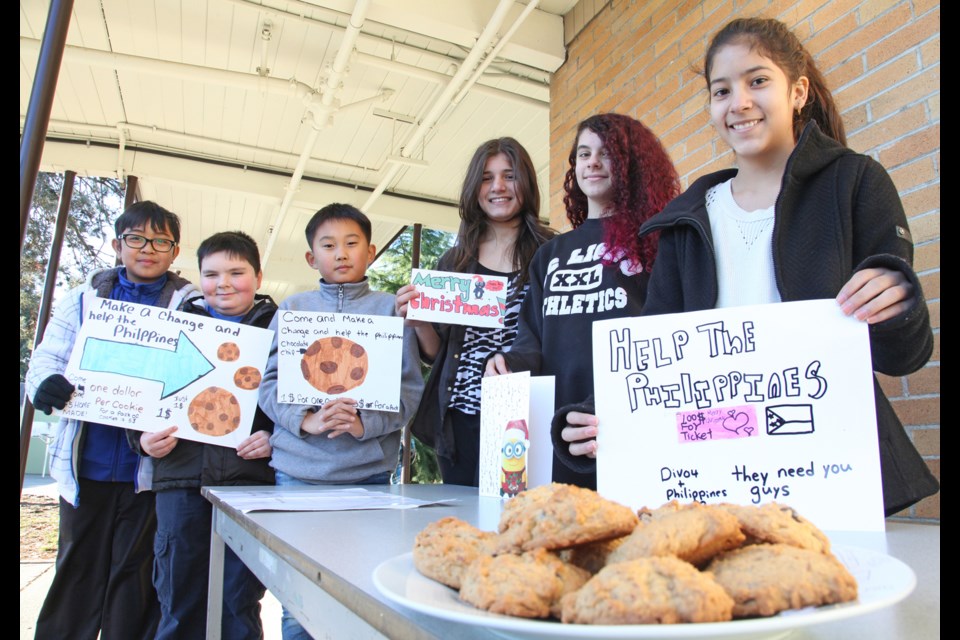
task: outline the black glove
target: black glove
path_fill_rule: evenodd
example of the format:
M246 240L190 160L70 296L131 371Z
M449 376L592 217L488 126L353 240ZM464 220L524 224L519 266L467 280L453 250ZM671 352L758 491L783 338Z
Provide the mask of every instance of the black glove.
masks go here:
M45 379L38 387L33 402L34 407L39 410L43 411L46 415L50 415L53 409L63 409L73 394L75 387L62 374L54 374Z

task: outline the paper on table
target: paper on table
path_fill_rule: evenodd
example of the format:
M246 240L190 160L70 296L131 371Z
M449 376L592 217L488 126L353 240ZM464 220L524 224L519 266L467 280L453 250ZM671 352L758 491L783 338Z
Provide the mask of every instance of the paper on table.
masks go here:
M395 509L409 509L453 501L449 500L428 501L358 488L353 489L317 489L289 491L264 490L230 491L230 505L245 513L256 511L333 511Z

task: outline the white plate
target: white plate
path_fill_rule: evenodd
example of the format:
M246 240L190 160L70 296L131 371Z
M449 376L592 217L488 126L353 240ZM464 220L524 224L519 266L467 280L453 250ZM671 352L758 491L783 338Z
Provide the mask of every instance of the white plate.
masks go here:
M374 584L386 598L409 609L445 620L484 627L499 634L519 638L570 638L611 640L636 639L644 640L690 638L765 638L778 637L800 628L862 615L891 605L905 598L915 588L916 578L912 570L902 562L885 554L867 550L841 547L833 551L859 582L859 598L858 602L789 612L772 617L728 622L666 625L632 625L592 626L508 617L479 610L460 601L456 591L423 576L414 569L411 552L382 562L373 573Z

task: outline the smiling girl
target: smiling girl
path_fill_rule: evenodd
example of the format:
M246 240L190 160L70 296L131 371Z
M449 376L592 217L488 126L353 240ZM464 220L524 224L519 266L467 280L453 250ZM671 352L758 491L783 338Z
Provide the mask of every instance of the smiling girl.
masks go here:
M659 211L679 192L677 173L657 137L639 121L619 113L592 116L580 123L569 156L569 167L564 182L566 214L573 230L552 240L539 250L530 265L530 290L522 308L518 338L509 352L494 355L487 363L488 376L522 370L556 377L555 406L559 408L556 419L563 421L571 410L589 420L594 417L578 411L592 410L592 405L582 404L593 394L592 343L592 323L597 320L638 315L645 300L649 275L656 251L656 239L637 237L641 224ZM553 480L595 488L596 478L589 464L562 464L554 457ZM594 426L588 426L583 433L587 437L595 436Z
M539 220L540 195L534 167L527 151L513 138L505 137L485 142L476 150L468 166L460 197L460 228L456 244L438 261L437 270L508 277L507 307L502 329L480 328L407 321L416 328L422 358L434 364L413 427L414 434L423 441L435 447L444 483L474 486L478 484L480 387L484 362L491 352L509 348L516 335L519 310L527 289L529 264L537 248L555 234ZM398 315L405 316L408 304L418 294L413 284L398 289L396 302Z
M831 95L810 54L788 28L776 20L755 18L734 20L715 35L707 51L704 64L712 124L735 153L737 168L704 176L640 230L643 236L660 231L659 250L644 315L773 302L835 298L844 313L869 323L874 370L898 377L920 369L930 356L933 344L927 309L912 265L913 245L896 188L880 164L847 148L841 119ZM937 491L937 483L918 454L879 386L875 384L884 502L888 516Z

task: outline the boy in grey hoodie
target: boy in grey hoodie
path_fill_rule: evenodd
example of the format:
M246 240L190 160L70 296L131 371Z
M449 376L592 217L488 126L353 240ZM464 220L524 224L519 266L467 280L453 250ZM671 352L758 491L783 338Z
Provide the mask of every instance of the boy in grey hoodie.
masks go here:
M312 484L388 483L391 470L395 468L402 428L416 412L423 388L416 337L411 329L404 328L400 408L398 412L360 411L353 400L342 397L331 400L322 407L278 403L277 398L278 350L276 334L261 386L260 405L277 424L271 439L273 450L272 466L277 470L278 486L292 479ZM331 204L318 211L308 223L306 236L310 249L306 254L307 263L321 274L319 289L294 295L283 301L271 326L276 331L279 319L288 310L395 316L394 295L370 290L365 274L375 255L375 248L371 243L371 223L364 214L350 205Z

